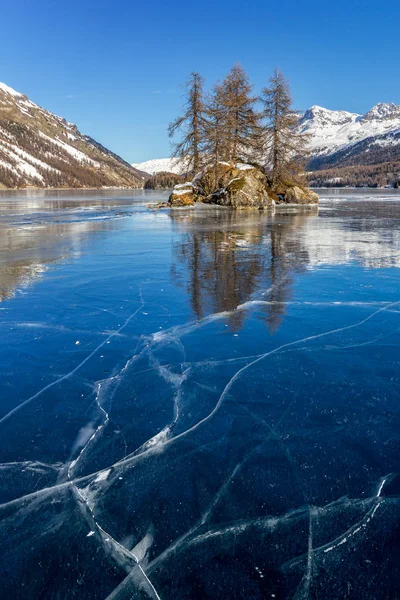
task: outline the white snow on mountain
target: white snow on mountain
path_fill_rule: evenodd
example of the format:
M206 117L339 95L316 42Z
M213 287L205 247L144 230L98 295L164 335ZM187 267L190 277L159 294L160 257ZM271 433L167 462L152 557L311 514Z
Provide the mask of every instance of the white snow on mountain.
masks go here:
M393 103L379 103L376 105L362 117L362 121L374 120L400 119L400 106Z
M315 105L306 111L299 121L299 131L310 134L310 149L313 156L327 155L337 151L349 145L357 143L364 139L385 134L400 128L400 107L392 103L379 103L364 115L342 111L329 110Z
M185 165L180 162L176 159L172 158L161 158L157 159L154 159L139 163L133 163L132 166L137 169L153 175L160 172L166 172L178 174L183 174L185 171Z
M298 127L299 132L310 134L309 146L312 157L326 157L341 150L349 149L366 139L370 142L382 147L397 146L399 142L399 137L391 134L399 133L400 125L400 106L393 103L379 103L363 115L340 110L331 110L315 105L310 108L300 117ZM167 158L161 158L133 164L132 166L151 175L163 171L181 174L185 172L184 166L175 159Z
M22 97L23 95L12 88L1 82L0 83L0 90L10 95L18 97L18 96Z

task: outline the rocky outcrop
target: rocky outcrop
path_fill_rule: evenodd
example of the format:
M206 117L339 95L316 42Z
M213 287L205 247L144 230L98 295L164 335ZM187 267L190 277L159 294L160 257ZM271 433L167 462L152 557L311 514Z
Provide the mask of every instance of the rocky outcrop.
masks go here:
M318 195L310 190L293 184L286 184L278 193L271 188L271 183L264 170L254 166L240 163L235 165L228 163L220 162L217 167L211 167L198 174L193 181L175 186L168 203L169 206L189 206L198 201L205 203L229 207L237 209L264 209L280 203L287 204L318 204Z
M217 170L213 169L208 170L196 180L196 184L203 190L204 194L203 202L240 209L245 208L263 209L272 205L272 200L268 194L267 176L259 169L250 165L242 164L233 165L221 163Z
M305 188L301 188L297 186L293 186L288 188L283 196L283 202L289 204L318 204L319 200L318 194L309 189Z
M268 196L266 175L259 169L250 165L240 164L234 165L227 163L220 163L217 168L210 168L197 175L193 182L176 186L169 199L169 205L174 206L186 206L194 204L198 200L207 203L240 209L245 208L262 209L272 205L272 199Z
M197 189L191 181L186 183L177 185L173 190L169 198L168 202L170 206L189 206L194 205L198 198L198 193Z

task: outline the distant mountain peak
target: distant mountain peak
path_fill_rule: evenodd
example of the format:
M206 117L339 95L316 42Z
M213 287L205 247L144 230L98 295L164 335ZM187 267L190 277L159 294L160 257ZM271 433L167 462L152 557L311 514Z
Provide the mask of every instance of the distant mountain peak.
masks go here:
M370 144L380 136L384 136L400 128L400 107L393 103L385 103L381 102L376 105L364 115L338 110L330 110L317 105L310 107L299 120L298 128L301 133L305 133L310 135L309 149L313 158L318 158L318 164L329 164L331 156L341 151L349 153L351 147L368 139ZM395 152L395 147L398 143L396 139L388 137L378 143L385 144L389 156L389 146L391 157ZM365 143L362 150L360 145L360 151L365 152Z
M18 92L4 83L0 82L0 91L2 91L10 95L15 96L23 97L23 94L19 93L21 92Z
M375 106L362 116L362 120L367 121L376 120L395 119L400 118L400 107L394 103L387 103L379 102Z
M138 170L143 171L152 175L162 172L167 172L182 175L185 171L185 165L180 161L176 159L172 158L160 158L158 159L153 159L139 163L133 163L132 166Z
M306 110L304 114L300 120L303 123L309 121L315 121L323 124L326 123L339 124L339 125L351 122L355 120L359 115L354 113L347 112L347 111L327 109L318 105L314 105L307 110Z
M309 108L307 112L311 112L310 113L315 115L322 114L335 114L340 113L351 114L353 114L346 111L336 110L326 108L319 105L314 105Z

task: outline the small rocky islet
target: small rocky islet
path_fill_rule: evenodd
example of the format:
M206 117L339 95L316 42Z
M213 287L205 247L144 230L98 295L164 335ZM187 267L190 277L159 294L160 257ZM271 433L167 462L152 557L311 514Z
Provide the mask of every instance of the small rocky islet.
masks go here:
M216 167L207 168L197 175L190 181L176 185L169 197L168 202L158 206L167 207L182 207L193 206L198 202L223 206L238 209L266 209L278 204L303 205L317 205L319 201L319 196L300 181L292 181L282 182L274 186L270 178L262 167L244 163L231 164L222 162Z

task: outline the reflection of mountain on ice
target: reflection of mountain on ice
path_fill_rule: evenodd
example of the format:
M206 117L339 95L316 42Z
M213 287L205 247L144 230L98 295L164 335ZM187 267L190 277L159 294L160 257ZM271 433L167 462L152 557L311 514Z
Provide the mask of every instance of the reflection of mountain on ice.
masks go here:
M49 264L60 261L71 255L77 257L81 254L82 237L104 226L105 221L91 221L87 222L37 224L17 227L13 226L1 228L0 252L4 258L0 263L0 302L12 297L18 289L22 290L40 278L47 269Z
M331 220L320 218L317 227L305 220L303 228L299 232L299 236L307 249L310 267L317 267L321 265L338 265L356 261L368 268L400 267L400 230L387 228L383 230L372 229L368 230L368 223L361 224L359 230L350 227L345 228L343 222L333 227Z

